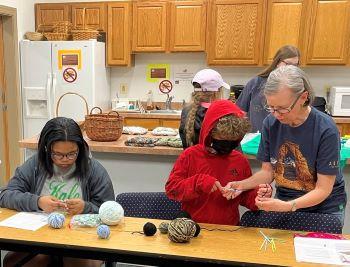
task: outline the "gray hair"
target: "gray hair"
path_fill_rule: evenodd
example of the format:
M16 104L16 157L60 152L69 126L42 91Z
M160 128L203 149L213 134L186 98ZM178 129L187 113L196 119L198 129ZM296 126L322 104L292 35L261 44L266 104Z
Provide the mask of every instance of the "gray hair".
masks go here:
M313 101L314 97L314 91L306 74L304 71L297 67L292 65L288 65L284 66L281 66L271 72L269 76L265 85L264 92L265 95L271 95L276 93L280 90L282 86L286 86L296 95L298 95L305 91L309 92L308 93L308 101L305 102L305 105L311 105Z

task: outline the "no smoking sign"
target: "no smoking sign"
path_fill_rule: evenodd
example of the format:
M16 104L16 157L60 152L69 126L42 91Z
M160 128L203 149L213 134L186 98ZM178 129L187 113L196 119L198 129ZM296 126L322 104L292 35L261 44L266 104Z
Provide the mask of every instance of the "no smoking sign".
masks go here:
M66 68L63 72L63 78L66 82L70 83L74 82L77 78L77 73L75 69L71 68Z

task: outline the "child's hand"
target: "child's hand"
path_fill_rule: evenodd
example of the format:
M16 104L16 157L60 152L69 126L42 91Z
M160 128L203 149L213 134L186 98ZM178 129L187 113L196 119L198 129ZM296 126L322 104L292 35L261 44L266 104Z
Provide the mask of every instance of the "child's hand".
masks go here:
M233 199L239 195L244 191L240 189L240 187L239 182L233 181L235 182L229 182L223 189L223 197L224 197L228 200Z
M258 189L257 196L261 198L263 197L267 198L271 198L272 196L272 192L273 190L271 185L269 184L260 184L258 187Z
M80 214L82 213L84 209L85 203L82 199L68 199L65 201L67 206L67 210L68 214L73 215Z
M222 193L223 192L223 188L220 183L219 181L216 181L213 186L210 192L211 193L217 190L218 190Z
M38 201L38 207L42 210L47 213L50 213L60 209L65 209L67 205L58 199L52 196L41 196Z

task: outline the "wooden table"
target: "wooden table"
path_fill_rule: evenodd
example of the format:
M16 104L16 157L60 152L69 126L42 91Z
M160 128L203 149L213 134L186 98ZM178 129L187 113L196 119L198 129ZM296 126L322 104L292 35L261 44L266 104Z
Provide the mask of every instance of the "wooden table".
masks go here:
M264 234L284 239L285 243L276 243L277 250L273 253L270 247L266 250L258 250L263 240L258 228L241 228L234 232L222 231L212 231L202 230L199 236L184 244L179 244L169 241L168 237L158 232L152 238L136 233L132 234L131 231L141 231L144 224L149 221L158 226L161 221L152 219L134 218L126 218L121 225L111 227L111 235L108 240L98 239L95 228L87 228L71 229L66 225L61 229L53 229L45 226L36 231L29 231L12 228L0 227L0 249L4 250L25 251L86 258L162 266L216 266L220 265L225 266L241 265L250 266L313 266L312 264L300 263L295 262L293 242L293 232L279 230L263 229ZM0 209L0 221L16 213L17 212L6 209ZM201 226L211 229L216 228L231 230L237 229L238 227L201 224Z

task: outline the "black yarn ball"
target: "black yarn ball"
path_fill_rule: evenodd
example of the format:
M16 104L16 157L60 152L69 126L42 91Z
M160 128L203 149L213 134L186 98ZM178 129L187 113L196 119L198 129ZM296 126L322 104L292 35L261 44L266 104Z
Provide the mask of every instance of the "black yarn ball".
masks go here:
M147 222L143 227L143 231L146 236L152 236L157 232L157 228L156 227L153 223L149 222Z
M199 224L197 223L195 223L196 230L194 236L195 237L197 237L199 234L201 230L201 228Z
M178 213L177 214L175 219L178 218L185 218L192 219L190 214L187 212L183 210Z

